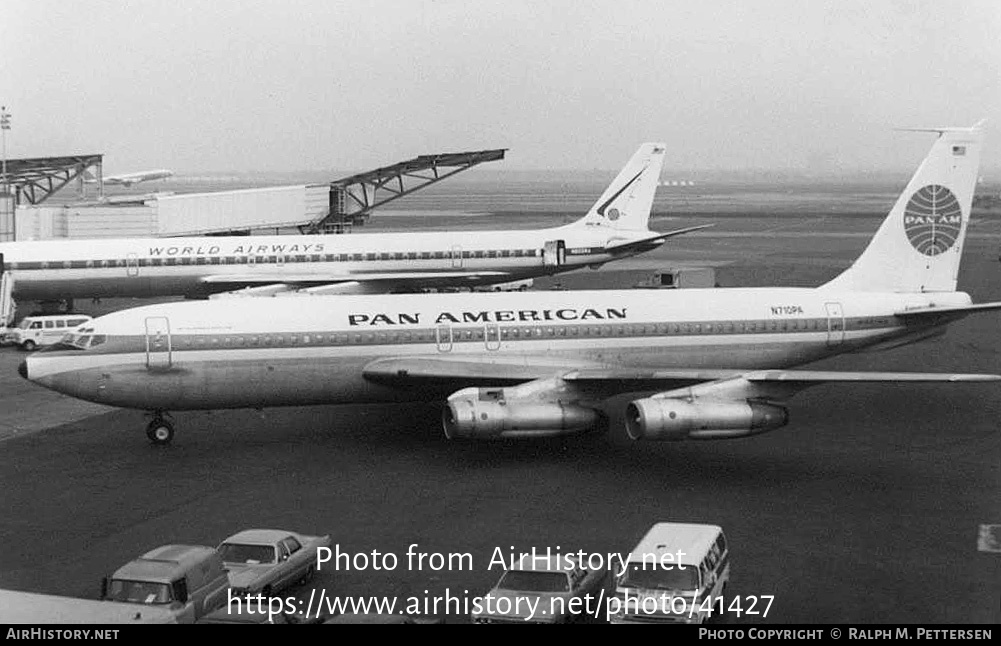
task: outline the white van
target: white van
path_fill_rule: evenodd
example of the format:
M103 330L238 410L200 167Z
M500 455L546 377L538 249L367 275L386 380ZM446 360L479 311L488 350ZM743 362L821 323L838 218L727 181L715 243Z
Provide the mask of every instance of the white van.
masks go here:
M727 541L721 528L714 525L666 523L655 524L630 553L624 570L618 578L615 598L611 600L610 619L612 623L702 623L721 614L722 597L730 576L730 568Z
M44 315L24 317L17 327L8 329L4 339L8 342L17 345L25 350L30 351L42 346L51 345L59 342L68 333L72 332L81 325L92 320L91 316L79 314L60 314L56 315Z

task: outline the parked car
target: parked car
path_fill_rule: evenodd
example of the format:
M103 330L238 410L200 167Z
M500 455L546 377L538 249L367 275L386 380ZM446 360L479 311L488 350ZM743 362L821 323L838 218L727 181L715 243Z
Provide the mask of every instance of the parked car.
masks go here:
M614 578L604 565L593 569L570 554L559 556L522 556L515 568L507 570L486 597L492 600L471 616L473 623L567 623L594 619L593 615L584 614L585 608L600 618L604 618L604 608L596 608L597 600L607 598L614 589ZM590 595L589 605L585 605L584 598Z
M315 574L318 549L330 547L330 535L310 536L283 530L267 529L250 529L238 533L224 540L217 549L228 571L233 594L239 595L260 593L268 597L296 584L308 582Z

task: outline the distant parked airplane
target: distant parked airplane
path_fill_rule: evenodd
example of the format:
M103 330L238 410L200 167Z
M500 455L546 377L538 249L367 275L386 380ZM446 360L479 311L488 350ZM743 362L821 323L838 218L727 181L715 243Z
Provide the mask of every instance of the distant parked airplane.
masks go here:
M119 185L129 187L134 184L146 181L166 179L174 175L174 171L163 169L154 170L123 174L104 176L103 183L107 185ZM87 183L96 183L98 178L90 175L83 180Z
M379 293L448 287L463 287L516 281L600 265L658 248L666 239L711 225L692 226L661 233L648 229L650 212L665 153L665 143L647 143L642 145L586 215L570 225L529 230L367 233L355 235L303 235L20 241L0 244L3 280L15 301L57 301L77 298L183 296L200 297L226 292L246 296L268 296L291 290L312 293Z

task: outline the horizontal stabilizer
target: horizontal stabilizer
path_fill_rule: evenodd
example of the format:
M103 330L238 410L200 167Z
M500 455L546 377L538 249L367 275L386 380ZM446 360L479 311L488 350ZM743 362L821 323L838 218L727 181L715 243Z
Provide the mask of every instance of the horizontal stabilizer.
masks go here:
M896 312L894 316L905 318L911 318L930 317L939 315L964 314L997 310L1001 309L1001 302L988 303L965 305L937 307L918 308Z
M654 235L639 239L633 239L617 243L610 244L605 247L605 252L618 252L630 250L639 247L644 247L651 248L662 243L671 237L682 235L699 230L715 226L715 224L705 224L676 230Z
M943 134L949 132L967 132L982 128L986 123L988 119L982 119L971 127L898 127L893 129L897 131L912 132L929 132Z

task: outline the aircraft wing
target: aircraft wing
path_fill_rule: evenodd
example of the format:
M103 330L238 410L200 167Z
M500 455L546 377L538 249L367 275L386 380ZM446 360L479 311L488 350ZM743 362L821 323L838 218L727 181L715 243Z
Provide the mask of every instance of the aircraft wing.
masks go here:
M242 274L215 274L202 277L201 282L208 285L228 285L236 289L248 286L283 285L291 288L320 288L326 285L335 285L345 283L364 283L385 282L394 285L432 285L437 281L446 280L454 284L459 279L474 280L486 277L506 277L508 273L499 271L486 271L470 272L388 272L341 274L306 273L300 274L265 272L254 272Z
M985 374L880 372L847 372L792 370L683 369L661 370L637 370L585 365L575 367L543 357L514 357L485 362L480 358L421 356L379 359L366 365L362 372L366 379L387 385L408 386L437 382L457 381L467 384L505 385L554 377L589 391L628 392L632 391L679 388L696 384L745 384L748 392L741 394L729 393L723 396L744 397L783 398L811 385L852 382L857 383L986 382L1001 381L1001 375Z
M363 367L363 375L368 381L398 388L453 390L442 416L447 438L543 437L602 429L608 422L607 406L615 406L615 396L641 395L627 405L624 418L628 435L635 440L727 439L760 433L788 424L788 414L782 402L807 387L827 383L999 382L1001 375L937 373L835 372L800 370L706 370L694 369L636 370L586 364L575 368L541 356L501 358L429 356L382 358Z
M611 379L653 382L668 380L718 380L739 377L753 383L799 383L812 384L846 382L868 383L879 382L978 382L1001 381L1001 375L984 374L888 372L855 372L788 370L761 370L757 371L719 370L678 370L656 371L605 370L584 369L570 372L562 377L568 381L606 380Z
M458 356L445 358L438 356L417 356L379 359L369 363L363 368L363 376L371 381L388 385L407 386L438 382L460 381L465 384L480 382L489 385L504 385L524 382L542 378L559 376L568 372L569 368L565 362L559 363L548 361L542 356L529 363L521 356L499 357L489 363L473 357L466 358Z
M316 284L333 283L349 281L381 281L397 279L406 280L419 280L439 278L474 278L486 276L507 276L506 272L495 271L479 272L389 272L346 274L286 274L270 273L231 274L225 275L221 274L206 276L200 280L205 283L212 284L238 283L247 284L283 283L290 284Z
M637 250L648 250L660 245L669 238L689 233L695 231L715 226L715 224L705 224L696 226L688 227L668 232L652 235L646 238L625 240L621 242L614 242L607 244L604 251L613 252L619 252Z
M590 384L592 392L596 383L603 384L618 383L621 391L667 389L663 396L684 397L711 397L727 400L741 400L752 399L774 401L782 401L808 387L830 383L960 383L1001 381L1001 375L986 374L879 372L850 372L791 370L761 370L753 371L701 370L637 371L582 369L562 376L563 381L583 385Z

